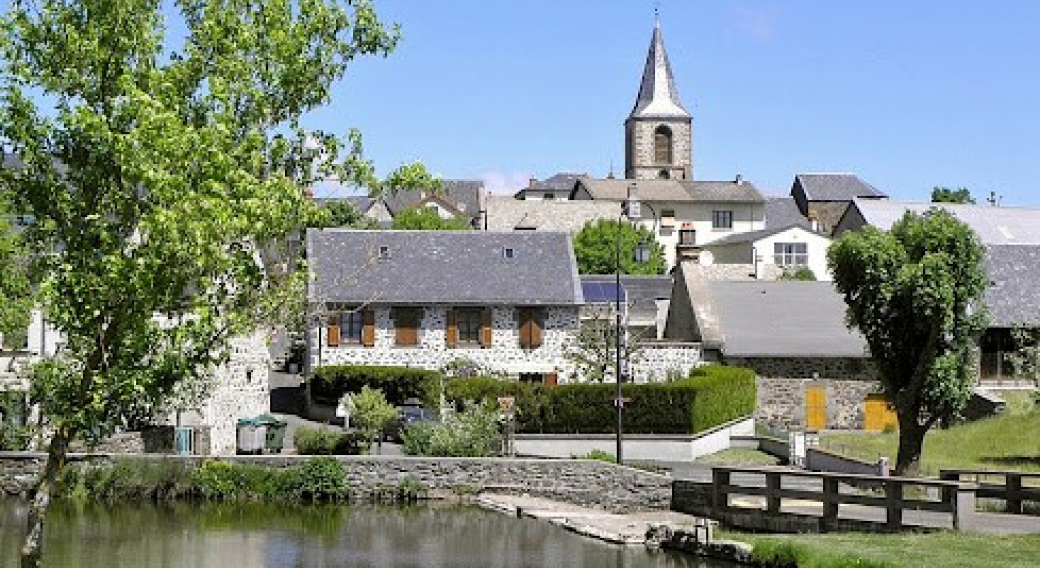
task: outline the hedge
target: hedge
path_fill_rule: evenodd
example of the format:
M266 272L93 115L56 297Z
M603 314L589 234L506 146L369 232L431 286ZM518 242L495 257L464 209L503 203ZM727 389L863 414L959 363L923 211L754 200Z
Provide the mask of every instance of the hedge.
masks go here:
M676 382L659 384L622 384L622 396L626 401L622 418L624 431L632 433L683 434L699 432L752 413L755 407L755 374L751 370L734 367L709 366L695 370L690 377ZM485 378L453 379L446 385L446 398L456 403L467 400L492 401L499 396L513 396L516 400L518 433L612 433L616 431L617 416L614 404L616 384L578 384L551 386Z
M390 404L401 405L407 398L419 398L428 408L437 408L439 399L438 390L442 377L440 373L423 369L400 367L340 365L318 367L310 379L310 395L313 401L323 404L336 405L344 394L360 392L363 386L381 390Z

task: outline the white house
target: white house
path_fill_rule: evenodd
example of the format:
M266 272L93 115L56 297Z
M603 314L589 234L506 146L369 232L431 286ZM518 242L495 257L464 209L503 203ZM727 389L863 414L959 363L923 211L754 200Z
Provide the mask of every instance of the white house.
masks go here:
M782 228L767 229L732 235L703 245L702 250L702 262L706 262L710 255L711 262L722 264L752 264L756 274L761 274L765 266L774 265L784 271L791 271L806 267L811 270L817 280L832 281L827 265L826 254L831 243L831 239L800 226L790 226Z

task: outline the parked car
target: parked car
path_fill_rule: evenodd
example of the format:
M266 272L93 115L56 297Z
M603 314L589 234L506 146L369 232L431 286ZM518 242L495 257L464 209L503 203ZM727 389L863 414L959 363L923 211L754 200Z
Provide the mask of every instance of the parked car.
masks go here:
M404 405L398 407L398 416L389 422L384 429L384 439L393 442L400 443L403 439L403 434L406 428L413 423L422 422L434 422L438 421L437 415L432 411L425 408L416 400L414 404L409 404L413 399L405 400Z

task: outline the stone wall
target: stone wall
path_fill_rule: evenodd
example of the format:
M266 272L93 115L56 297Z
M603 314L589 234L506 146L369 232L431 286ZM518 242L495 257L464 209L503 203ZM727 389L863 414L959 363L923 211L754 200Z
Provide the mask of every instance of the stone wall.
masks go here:
M512 307L492 307L492 346L486 349L479 346L448 348L446 344L447 306L428 306L423 309L418 347L398 347L394 346L395 334L390 307L375 307L375 346L369 347L353 344L342 344L337 347L326 346L325 327L312 328L309 339L311 369L324 365L344 364L355 365L406 366L437 370L456 359L464 358L485 366L492 370L515 376L521 373L557 373L560 378L568 377L573 373L574 365L565 356L571 347L579 325L579 310L577 306L548 307L544 321L542 345L535 349L522 349L519 343L519 326L517 310Z
M656 120L632 119L626 126L626 136L628 136L631 155L626 164L626 177L638 179L658 179L660 170L668 170L672 179L693 179L692 170L692 128L690 119ZM655 163L655 130L660 125L666 125L672 132L672 164Z
M417 481L433 493L482 491L521 492L585 506L599 506L618 513L626 512L669 509L671 500L671 479L665 476L594 460L555 460L484 458L420 458L381 456L344 456L339 458L345 469L354 495L362 498L386 486L394 486L406 480ZM28 490L35 475L43 465L44 454L0 453L0 487L9 494L20 494ZM307 458L302 456L233 456L224 460L278 467L286 467L302 463ZM111 463L113 458L106 455L70 455L70 462ZM123 459L162 459L179 460L196 465L202 463L202 458L171 456L163 457L136 456Z
M806 394L810 385L822 385L825 389L827 429L863 429L865 419L865 402L867 395L881 391L874 364L867 358L727 358L725 363L754 369L758 377L756 382L757 394L755 419L772 426L787 430L802 430L806 428Z
M691 370L702 364L702 350L700 344L696 343L664 342L646 342L633 357L631 372L635 382L639 383L656 382L663 382L671 375L688 376Z

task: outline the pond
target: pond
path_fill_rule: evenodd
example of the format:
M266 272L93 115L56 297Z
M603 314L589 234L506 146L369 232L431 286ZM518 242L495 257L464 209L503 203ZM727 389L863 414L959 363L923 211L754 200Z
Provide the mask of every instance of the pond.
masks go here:
M721 568L733 565L665 552L648 553L643 547L621 547L582 537L535 519L519 519L469 506L422 506L410 507L332 506L291 507L256 504L246 505L189 505L157 506L145 504L76 507L66 504L54 505L45 536L44 564L50 568L92 567L125 568L331 568L340 567L363 568L513 568L530 567ZM26 504L20 500L0 499L0 566L16 566L24 528Z

